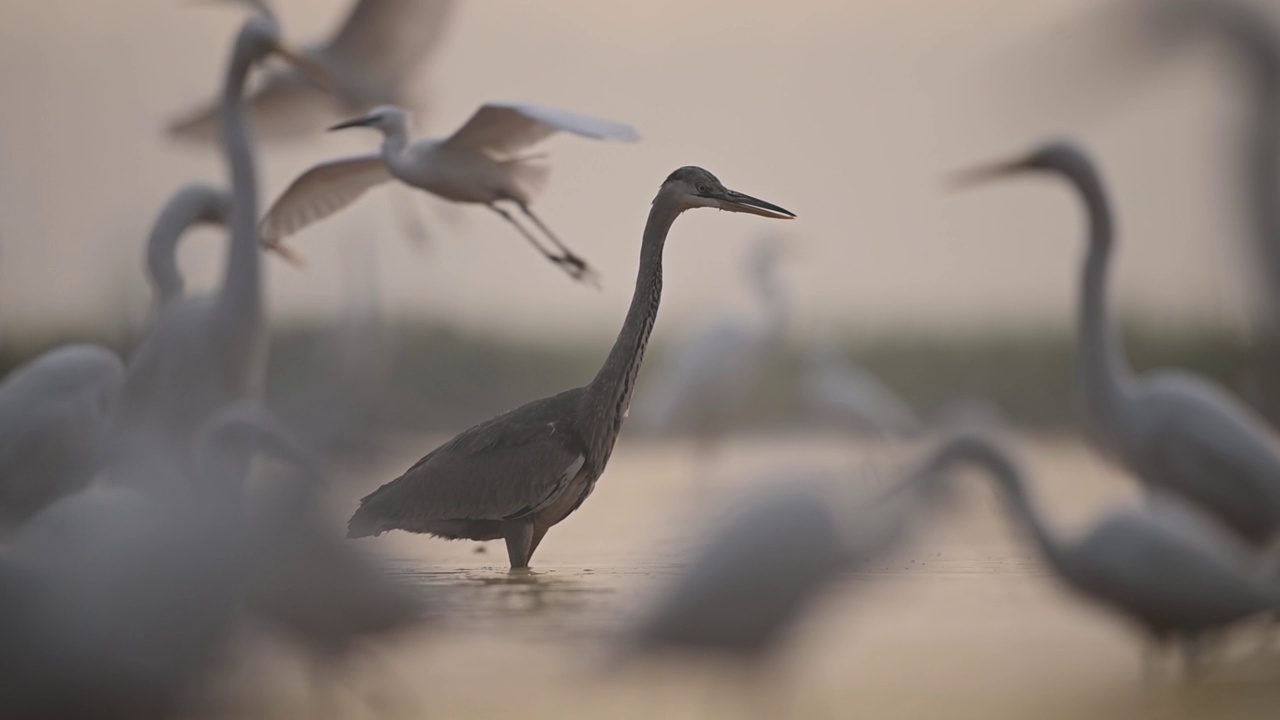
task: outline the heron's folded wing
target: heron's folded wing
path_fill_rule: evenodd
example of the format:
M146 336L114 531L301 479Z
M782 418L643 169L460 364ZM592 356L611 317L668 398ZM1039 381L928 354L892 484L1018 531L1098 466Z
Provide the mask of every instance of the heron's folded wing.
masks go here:
M476 111L464 125L445 141L447 145L483 151L498 156L511 155L558 132L566 132L597 140L635 141L639 137L633 126L558 109L525 104L488 103Z
M541 509L555 500L582 466L586 458L574 440L557 431L556 423L541 423L536 427L502 428L491 422L473 428L436 450L395 480L363 499L361 511L367 503L372 514L390 519L402 517L408 522L427 520L467 519L505 520L522 517Z
M359 71L363 79L389 89L407 80L438 48L456 7L454 0L360 0L355 3L343 24L326 46L326 52L337 57L341 63Z
M262 221L261 234L264 242L271 244L335 213L353 202L369 189L392 178L380 157L376 153L320 163L298 177L272 206Z

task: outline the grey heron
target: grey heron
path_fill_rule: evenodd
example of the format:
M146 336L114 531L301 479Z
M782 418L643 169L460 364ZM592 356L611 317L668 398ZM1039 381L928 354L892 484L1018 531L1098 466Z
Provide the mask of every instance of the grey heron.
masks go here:
M246 123L243 94L247 77L253 67L274 53L292 62L298 55L280 43L277 24L266 16L253 16L244 23L238 35L226 71L221 109L224 150L230 173L232 200L229 220L230 246L220 287L212 297L188 297L165 305L128 361L121 396L119 422L124 439L152 448L149 438L168 438L161 445L168 452L184 453L201 424L220 407L240 399L259 397L265 380L267 345L259 238L257 228L257 177ZM129 457L142 458L141 453L125 452Z
M1064 540L1051 530L1034 503L1024 474L1012 456L989 438L974 433L960 434L949 441L945 451L935 459L934 471L940 475L959 465L974 464L990 474L998 485L1011 515L1023 528L1057 577L1077 593L1120 614L1146 632L1157 645L1182 644L1189 665L1194 662L1200 643L1211 633L1251 617L1275 612L1280 606L1280 583L1257 572L1253 554L1230 530L1171 495L1160 493L1142 508L1113 508L1074 540Z
M1089 245L1083 269L1075 373L1084 429L1096 446L1150 486L1166 488L1203 507L1255 545L1264 546L1273 540L1280 526L1280 449L1263 419L1221 387L1203 377L1184 371L1160 371L1137 375L1128 364L1107 313L1106 276L1114 240L1111 213L1103 183L1088 156L1073 144L1055 141L1022 158L972 170L957 176L958 183L968 184L1019 173L1046 172L1066 178L1080 194L1090 218Z
M665 179L652 204L641 241L639 268L630 307L616 340L595 378L586 385L537 400L468 429L430 453L399 477L364 497L348 524L348 537L357 538L399 529L451 539L505 540L512 569L525 569L548 529L576 510L588 498L608 461L629 408L635 382L660 303L662 280L662 254L671 225L683 211L703 207L784 219L795 216L779 206L727 189L713 174L698 167L682 167Z
M305 44L300 54L330 79L325 85L316 83L315 72L288 66L267 68L248 98L252 126L266 141L273 142L304 137L339 118L362 113L380 104L393 104L416 109L422 108L421 97L410 91L410 84L418 79L420 71L438 49L448 29L456 6L453 0L355 0L338 30L324 41ZM211 139L218 122L217 102L183 114L170 125L170 132L180 139ZM272 16L271 10L263 0L244 0L263 15Z
M177 247L185 231L197 224L226 225L231 211L231 196L225 190L201 183L191 183L181 188L169 199L154 223L148 238L146 253L146 262L156 307L158 309L181 297L185 290L185 282L177 263Z
M361 127L375 128L383 134L382 151L320 163L296 178L269 210L262 222L263 242L287 257L298 257L284 246L283 239L341 210L374 186L394 180L453 202L485 205L511 225L547 259L565 269L572 278L594 280L594 273L584 260L569 250L529 207L545 188L551 172L542 155L527 154L529 147L561 131L598 140L633 141L639 137L631 126L557 109L526 104L490 103L479 108L464 125L447 138L409 141L408 112L396 106L379 106L362 117L337 124L331 130ZM501 204L510 201L559 252L553 252Z
M57 498L80 491L90 482L102 459L102 449L123 377L123 366L118 355L104 347L88 344L69 344L50 350L11 372L0 385L0 528L18 526Z
M778 277L778 269L784 246L781 237L768 235L757 238L747 249L741 272L759 307L759 314L747 317L720 317L675 342L644 392L637 398L636 421L644 427L670 434L686 429L692 433L695 450L694 476L701 482L709 481L721 439L732 419L759 385L768 362L774 359L785 338L789 309L787 294Z

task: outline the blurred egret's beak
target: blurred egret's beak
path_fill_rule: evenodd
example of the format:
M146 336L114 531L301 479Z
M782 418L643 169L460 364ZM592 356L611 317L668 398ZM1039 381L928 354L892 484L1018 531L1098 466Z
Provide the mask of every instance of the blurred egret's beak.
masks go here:
M326 129L329 131L335 131L344 129L369 126L376 122L376 118L370 117L361 117L338 123Z
M948 176L946 183L951 189L962 189L987 182L1030 169L1027 159L1018 159L974 167L955 172Z
M795 219L795 214L781 207L745 194L730 190L726 190L722 193L718 192L708 194L707 197L718 201L719 209L726 211L748 213L776 219Z
M298 69L308 80L323 90L331 90L334 85L333 77L327 68L304 54L282 43L276 46L276 54L291 65Z

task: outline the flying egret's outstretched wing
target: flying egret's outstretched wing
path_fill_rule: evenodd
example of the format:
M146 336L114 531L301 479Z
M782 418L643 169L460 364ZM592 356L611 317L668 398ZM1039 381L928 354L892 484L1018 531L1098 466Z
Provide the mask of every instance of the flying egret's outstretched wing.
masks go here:
M359 71L364 81L388 90L410 79L415 71L438 49L456 7L454 0L358 0L353 5L345 21L324 49L324 53L336 59L340 64ZM377 102L390 102L389 98Z
M369 154L340 159L319 164L299 176L273 204L260 224L263 244L278 249L281 240L312 224L332 215L353 202L369 189L392 178L379 154Z
M476 111L464 125L445 141L445 145L481 151L497 156L511 155L558 132L566 132L593 139L632 142L640 137L632 126L558 109L524 104L488 103Z

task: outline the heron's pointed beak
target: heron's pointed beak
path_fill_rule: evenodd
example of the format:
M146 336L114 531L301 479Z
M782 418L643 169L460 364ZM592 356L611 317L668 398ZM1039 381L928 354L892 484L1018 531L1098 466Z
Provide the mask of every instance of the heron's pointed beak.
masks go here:
M946 185L951 189L955 190L964 189L1027 170L1031 167L1025 159L1018 159L977 166L951 173L946 179Z
M723 194L718 194L715 199L719 201L719 209L726 211L748 213L776 219L795 219L795 214L781 207L745 194L730 190L726 190Z
M331 90L334 86L333 76L327 68L304 54L287 45L281 43L276 46L276 54L288 63L296 68L312 83L323 90Z
M360 127L366 127L372 125L376 120L371 117L360 117L335 124L327 129L330 132L344 129Z

